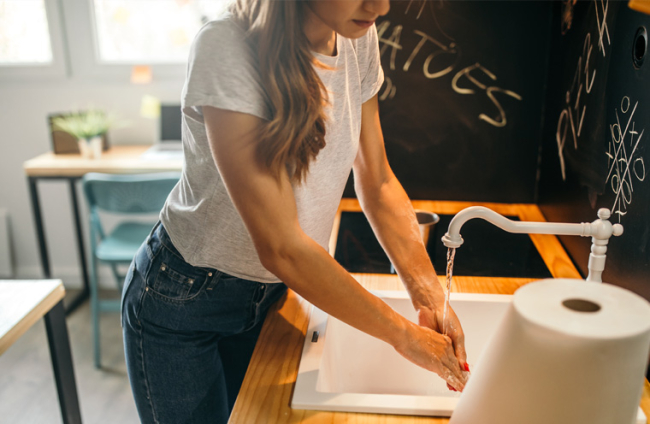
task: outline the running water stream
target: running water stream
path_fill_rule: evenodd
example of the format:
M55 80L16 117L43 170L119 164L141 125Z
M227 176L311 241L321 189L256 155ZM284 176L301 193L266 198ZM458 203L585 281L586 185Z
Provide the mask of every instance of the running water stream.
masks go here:
M447 257L446 280L446 295L444 308L443 313L443 335L448 335L448 316L451 286L455 253L456 249L454 248L448 248Z

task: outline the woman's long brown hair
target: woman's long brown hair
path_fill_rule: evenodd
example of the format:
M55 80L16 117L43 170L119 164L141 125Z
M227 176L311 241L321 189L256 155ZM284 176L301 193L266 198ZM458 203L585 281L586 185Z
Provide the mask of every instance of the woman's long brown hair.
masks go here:
M287 169L291 180L298 183L304 181L310 164L325 145L325 124L326 118L324 107L328 100L326 89L312 64L328 69L316 59L311 51L310 44L302 28L305 3L301 0L238 0L229 8L238 23L243 26L257 49L260 75L272 113L272 119L264 122L257 151L259 161L264 164L279 178L283 169Z

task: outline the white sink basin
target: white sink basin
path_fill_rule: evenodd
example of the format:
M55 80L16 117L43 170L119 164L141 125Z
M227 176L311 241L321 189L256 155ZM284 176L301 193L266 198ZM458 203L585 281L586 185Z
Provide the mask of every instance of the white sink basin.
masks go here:
M291 408L336 411L363 412L439 416L450 416L461 394L447 390L445 382L435 374L418 367L402 357L389 345L351 327L313 307L292 401ZM512 295L499 295L452 293L451 304L462 323L466 336L466 348L471 369L489 338L496 329L511 300ZM375 291L374 293L407 319L416 322L416 315L406 291Z
M317 308L313 307L291 404L294 409L417 415L450 417L457 403L461 393L449 391L444 381L435 374L418 367L402 357L389 345L355 329L328 315ZM486 343L497 328L512 299L510 295L451 293L451 305L461 321L466 337L466 349L470 366L472 370ZM396 311L411 321L416 322L416 315L407 293L402 291L372 291ZM634 424L646 424L647 420L640 407Z

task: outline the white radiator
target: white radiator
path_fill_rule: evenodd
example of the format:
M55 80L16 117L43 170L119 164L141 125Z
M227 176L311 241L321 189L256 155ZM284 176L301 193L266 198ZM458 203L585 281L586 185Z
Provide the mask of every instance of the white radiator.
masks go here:
M9 231L9 217L7 209L0 208L0 278L13 278L14 274L10 240Z

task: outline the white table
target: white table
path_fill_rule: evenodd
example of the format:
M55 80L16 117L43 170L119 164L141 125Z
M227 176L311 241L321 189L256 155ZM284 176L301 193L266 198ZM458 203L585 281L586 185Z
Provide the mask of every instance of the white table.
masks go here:
M62 417L65 424L81 424L81 418L70 346L63 304L65 291L61 280L0 280L0 356L42 317L45 322L54 375L58 393Z

